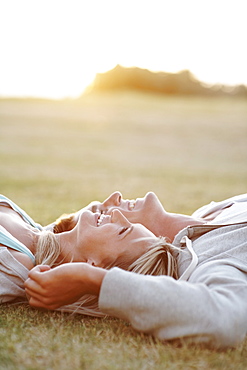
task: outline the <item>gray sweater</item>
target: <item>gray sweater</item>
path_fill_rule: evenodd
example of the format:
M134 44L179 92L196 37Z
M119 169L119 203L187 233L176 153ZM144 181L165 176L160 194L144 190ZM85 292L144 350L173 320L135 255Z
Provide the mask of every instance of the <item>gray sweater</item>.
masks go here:
M128 321L136 330L150 334L162 340L170 340L181 338L195 342L205 343L217 348L236 346L244 340L247 332L247 223L241 223L247 220L247 194L219 203L213 203L197 211L197 217L223 207L232 206L223 211L214 221L215 227L209 223L204 226L189 227L179 232L174 241L174 245L182 247L178 260L180 280L165 276L144 276L114 268L108 272L104 278L100 294L99 304L101 311ZM216 227L226 222L238 224Z
M206 342L219 347L235 346L243 340L246 334L247 326L247 225L221 227L208 233L208 224L200 230L197 226L184 229L176 237L174 243L179 246L181 239L184 249L179 256L179 275L185 279L177 281L167 276L156 277L139 275L114 268L107 273L102 285L99 302L100 308L104 313L122 318L130 322L134 328L140 331L151 334L161 339L189 338L196 342ZM5 246L0 246L0 303L9 302L17 298L26 302L24 282L28 275L28 270L12 256ZM195 212L199 218L215 210L232 205L213 221L216 224L247 221L247 194L224 201L205 206ZM66 306L65 311L74 311L76 306ZM192 252L188 248L192 239ZM80 313L80 307L76 311Z

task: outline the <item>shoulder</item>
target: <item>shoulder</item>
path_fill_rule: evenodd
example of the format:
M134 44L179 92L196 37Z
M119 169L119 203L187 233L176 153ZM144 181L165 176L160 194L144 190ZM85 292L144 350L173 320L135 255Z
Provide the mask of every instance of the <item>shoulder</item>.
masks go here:
M23 253L13 250L12 249L7 247L0 244L0 271L5 272L11 270L12 270L19 276L26 276L27 274L27 268L28 270L33 269L34 265L32 261L28 256Z
M25 254L14 250L8 249L8 251L12 254L14 258L29 270L31 270L34 266L34 265L31 259Z

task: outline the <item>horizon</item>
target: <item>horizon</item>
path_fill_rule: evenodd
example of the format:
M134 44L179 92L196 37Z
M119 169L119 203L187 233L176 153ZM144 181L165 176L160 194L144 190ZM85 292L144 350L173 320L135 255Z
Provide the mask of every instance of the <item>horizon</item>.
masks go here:
M204 82L197 79L193 73L189 70L182 70L177 72L157 71L151 71L151 70L138 67L135 66L131 67L125 67L121 65L117 65L112 68L114 69L115 67L119 66L124 69L134 69L136 68L142 70L146 70L152 73L162 73L176 75L180 74L182 72L188 72L195 78L198 83L202 85L205 89L210 89L218 86L224 89L225 87L225 91L229 90L229 92L241 85L239 84L234 85L220 84L213 84ZM13 95L7 96L0 95L0 99L25 99L58 100L70 99L75 100L80 98L84 95L94 91L94 89L90 89L90 86L93 86L94 78L91 83L89 83L79 95L74 97L69 96L67 97L57 97L41 96L27 95L17 96ZM101 73L98 74L105 74L109 73L113 70L112 69ZM247 88L247 84L243 86ZM97 75L96 73L95 78L96 80Z
M247 85L247 54L244 49L247 26L245 19L246 2L242 0L209 0L205 1L189 0L185 2L181 0L155 0L151 1L129 0L122 1L107 0L103 3L98 0L93 0L86 5L78 0L51 1L13 0L0 0L0 32L5 37L1 40L2 46L0 77L0 97L29 97L55 99L79 97L93 81L97 73L104 73L112 69L118 64L126 68L136 67L154 72L177 73L184 70L189 70L197 80L206 85L220 84L228 86Z

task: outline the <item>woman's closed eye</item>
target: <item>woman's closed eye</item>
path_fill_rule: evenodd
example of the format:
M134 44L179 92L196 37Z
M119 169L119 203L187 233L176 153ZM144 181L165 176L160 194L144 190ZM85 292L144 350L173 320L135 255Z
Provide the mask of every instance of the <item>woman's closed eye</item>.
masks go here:
M132 225L128 227L124 227L120 230L119 235L123 235L123 238L130 233L133 229L133 225Z
M125 227L121 229L119 233L119 235L123 234L125 232L129 229L129 227Z

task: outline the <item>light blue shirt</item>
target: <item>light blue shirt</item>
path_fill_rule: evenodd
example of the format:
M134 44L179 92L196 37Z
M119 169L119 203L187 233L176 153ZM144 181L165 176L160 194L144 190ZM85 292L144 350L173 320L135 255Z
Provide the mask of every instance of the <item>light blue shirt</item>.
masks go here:
M34 263L35 263L35 257L29 249L22 243L8 232L4 227L0 225L0 244L4 245L13 249L20 252L24 253L29 256ZM5 205L7 204L9 206L20 215L25 222L29 224L35 228L39 230L43 229L41 225L34 222L34 220L29 216L28 216L26 212L19 207L13 202L9 199L3 195L0 194L0 205Z

